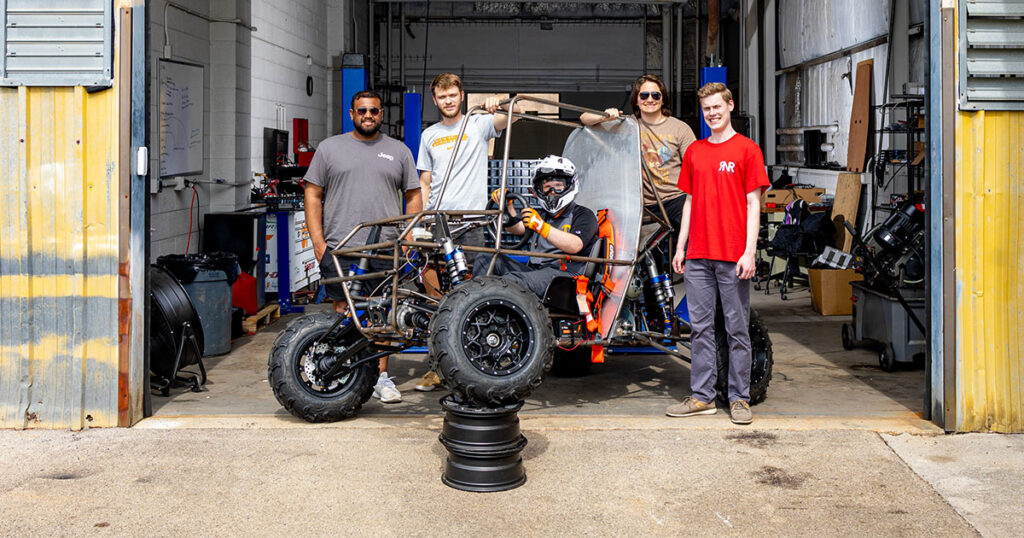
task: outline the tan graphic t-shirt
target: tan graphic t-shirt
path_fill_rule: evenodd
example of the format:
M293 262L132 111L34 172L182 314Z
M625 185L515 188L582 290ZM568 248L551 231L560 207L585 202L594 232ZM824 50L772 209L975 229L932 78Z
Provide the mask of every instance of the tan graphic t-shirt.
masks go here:
M683 154L688 146L696 140L694 133L687 124L673 117L667 117L663 122L653 125L640 120L640 138L644 175L652 180L663 202L673 199L684 194L677 186ZM646 181L643 185L643 205L651 205L657 202Z

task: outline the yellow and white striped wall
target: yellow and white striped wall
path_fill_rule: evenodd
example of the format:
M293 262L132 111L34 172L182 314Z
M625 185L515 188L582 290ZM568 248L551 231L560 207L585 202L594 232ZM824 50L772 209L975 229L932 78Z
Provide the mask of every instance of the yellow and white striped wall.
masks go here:
M142 392L131 370L141 364L142 350L127 345L132 319L132 291L127 283L128 219L123 165L124 105L121 26L126 12L122 9L115 25L114 87L88 94L84 87L0 87L0 428L80 428L127 425L141 417L141 403L131 401ZM130 0L114 0L116 7L131 8Z

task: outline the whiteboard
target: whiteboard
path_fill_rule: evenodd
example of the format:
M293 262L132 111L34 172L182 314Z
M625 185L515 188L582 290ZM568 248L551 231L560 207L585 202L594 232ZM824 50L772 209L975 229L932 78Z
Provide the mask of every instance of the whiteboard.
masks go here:
M159 83L159 99L160 177L202 174L203 168L204 124L203 118L204 106L204 84L205 70L203 66L199 65L160 59L158 68Z

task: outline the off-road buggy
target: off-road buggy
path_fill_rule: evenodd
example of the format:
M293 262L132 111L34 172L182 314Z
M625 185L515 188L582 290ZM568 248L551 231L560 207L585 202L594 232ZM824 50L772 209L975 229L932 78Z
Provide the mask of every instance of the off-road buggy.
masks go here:
M602 360L605 346L653 348L688 361L689 326L685 308L675 309L668 257L658 252L670 239L672 230L660 200L656 213L643 210L639 125L632 117L584 128L576 122L516 113L515 117L558 124L573 129L560 153L575 163L582 187L575 202L598 212L601 232L592 249L577 256L551 255L519 250L527 237L509 245L504 229L512 223L506 210L506 194L521 209L528 199L507 189L509 145L514 124L507 126L500 184L503 189L500 202L480 211L425 211L360 224L330 254L341 277L330 280L342 284L348 305L347 316L323 311L300 317L277 337L268 361L268 379L277 399L291 414L311 422L334 421L354 415L373 393L379 358L417 346L427 346L430 366L457 398L477 406L498 406L527 398L552 368L579 372ZM587 263L582 277L555 277L542 298L514 282L487 274L470 275L466 256L482 253L560 258ZM749 316L753 361L751 372L751 403L763 401L772 372L772 349L766 328L755 311ZM718 391L724 399L728 365L728 347L720 313L718 323ZM460 245L460 235L478 226L487 229L493 246ZM577 112L602 112L537 98L515 97L503 104L529 100ZM367 245L350 246L348 242L361 228L371 228ZM439 276L439 292L428 293L423 277L431 272ZM341 256L360 258L360 264L341 268ZM449 167L441 187L442 198L452 171ZM457 154L462 138L461 130L453 150ZM364 283L373 281L382 282L372 289ZM481 112L477 106L466 115Z

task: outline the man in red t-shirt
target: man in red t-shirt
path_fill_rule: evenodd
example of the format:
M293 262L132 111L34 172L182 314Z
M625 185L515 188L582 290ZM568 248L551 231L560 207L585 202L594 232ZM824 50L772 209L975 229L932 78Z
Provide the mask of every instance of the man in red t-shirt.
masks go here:
M692 333L691 396L667 409L667 415L678 417L715 413L717 362L715 327L716 298L720 298L729 342L729 369L728 396L731 421L738 424L748 424L753 420L749 405L751 350L749 335L749 279L754 275L756 243L759 227L761 194L769 184L761 150L752 140L735 132L731 124L731 112L734 108L731 92L722 83L708 83L697 91L704 118L712 132L709 138L692 143L684 155L677 187L689 194L682 210L681 226L673 267L676 272L684 274Z

